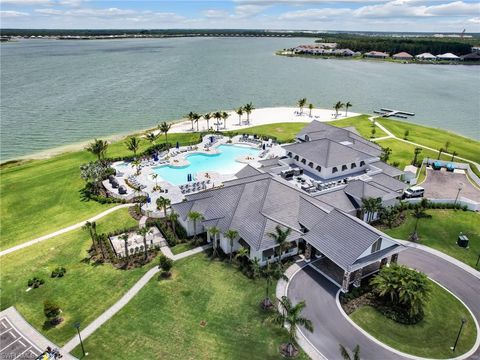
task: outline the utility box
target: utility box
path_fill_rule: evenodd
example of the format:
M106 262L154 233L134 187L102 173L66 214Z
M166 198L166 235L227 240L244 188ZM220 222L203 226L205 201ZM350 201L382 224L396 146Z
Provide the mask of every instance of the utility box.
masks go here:
M469 240L467 236L461 233L460 234L458 237L457 242L458 246L462 247L463 248L468 248L468 246Z

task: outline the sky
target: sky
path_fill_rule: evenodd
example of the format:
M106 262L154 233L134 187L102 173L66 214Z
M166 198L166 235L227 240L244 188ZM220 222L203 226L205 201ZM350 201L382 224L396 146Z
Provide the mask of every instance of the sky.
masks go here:
M98 1L94 0L0 0L0 27L5 28L111 29L164 29L187 28L277 29L371 31L426 32L462 32L480 32L480 0L277 0L184 1L142 0Z

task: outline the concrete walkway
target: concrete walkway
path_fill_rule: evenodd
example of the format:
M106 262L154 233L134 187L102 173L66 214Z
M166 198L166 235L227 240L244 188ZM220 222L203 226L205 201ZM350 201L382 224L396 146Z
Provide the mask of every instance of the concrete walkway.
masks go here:
M23 243L4 250L0 252L0 257L30 246L57 236L71 231L82 227L87 221L91 222L95 221L112 213L120 209L127 207L133 206L135 204L121 204L105 211L88 219L67 227L54 232Z
M83 340L87 338L125 306L159 271L158 267L156 266L146 273L114 304L97 318L81 331L81 336ZM200 253L211 247L211 243L210 245L201 246L182 253L177 255L173 255L168 247L162 247L161 250L165 255L175 261ZM62 349L63 352L68 353L80 344L79 341L78 336L75 336L65 344Z

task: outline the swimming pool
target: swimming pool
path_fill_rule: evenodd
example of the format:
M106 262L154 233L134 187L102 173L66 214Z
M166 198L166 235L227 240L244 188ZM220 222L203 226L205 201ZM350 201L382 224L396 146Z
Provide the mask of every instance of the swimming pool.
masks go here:
M206 154L200 153L188 155L185 157L190 163L190 165L180 167L170 166L170 165L153 168L153 171L163 179L175 185L178 185L186 183L188 174L196 175L196 173L210 171L218 172L224 174L234 174L246 165L235 160L237 157L249 155L257 155L260 151L260 150L249 147L230 145L220 145L216 148L221 152L217 154Z

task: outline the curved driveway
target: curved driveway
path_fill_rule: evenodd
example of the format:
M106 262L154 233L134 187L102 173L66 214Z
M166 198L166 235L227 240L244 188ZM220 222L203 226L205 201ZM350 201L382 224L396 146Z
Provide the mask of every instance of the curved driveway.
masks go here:
M358 330L344 318L337 306L335 299L338 288L317 272L309 267L305 267L292 278L289 285L287 294L294 303L304 299L308 305L304 311L306 317L312 320L315 329L314 333L304 332L309 341L326 357L331 360L340 358L339 351L339 343L349 348L353 348L358 343L360 346L363 359L380 360L389 360L406 359L401 356L391 352L372 341ZM478 321L480 317L480 279L443 259L420 249L408 249L400 254L399 262L424 272L431 278L437 281L462 299L474 314ZM480 349L477 348L473 358L480 359Z

